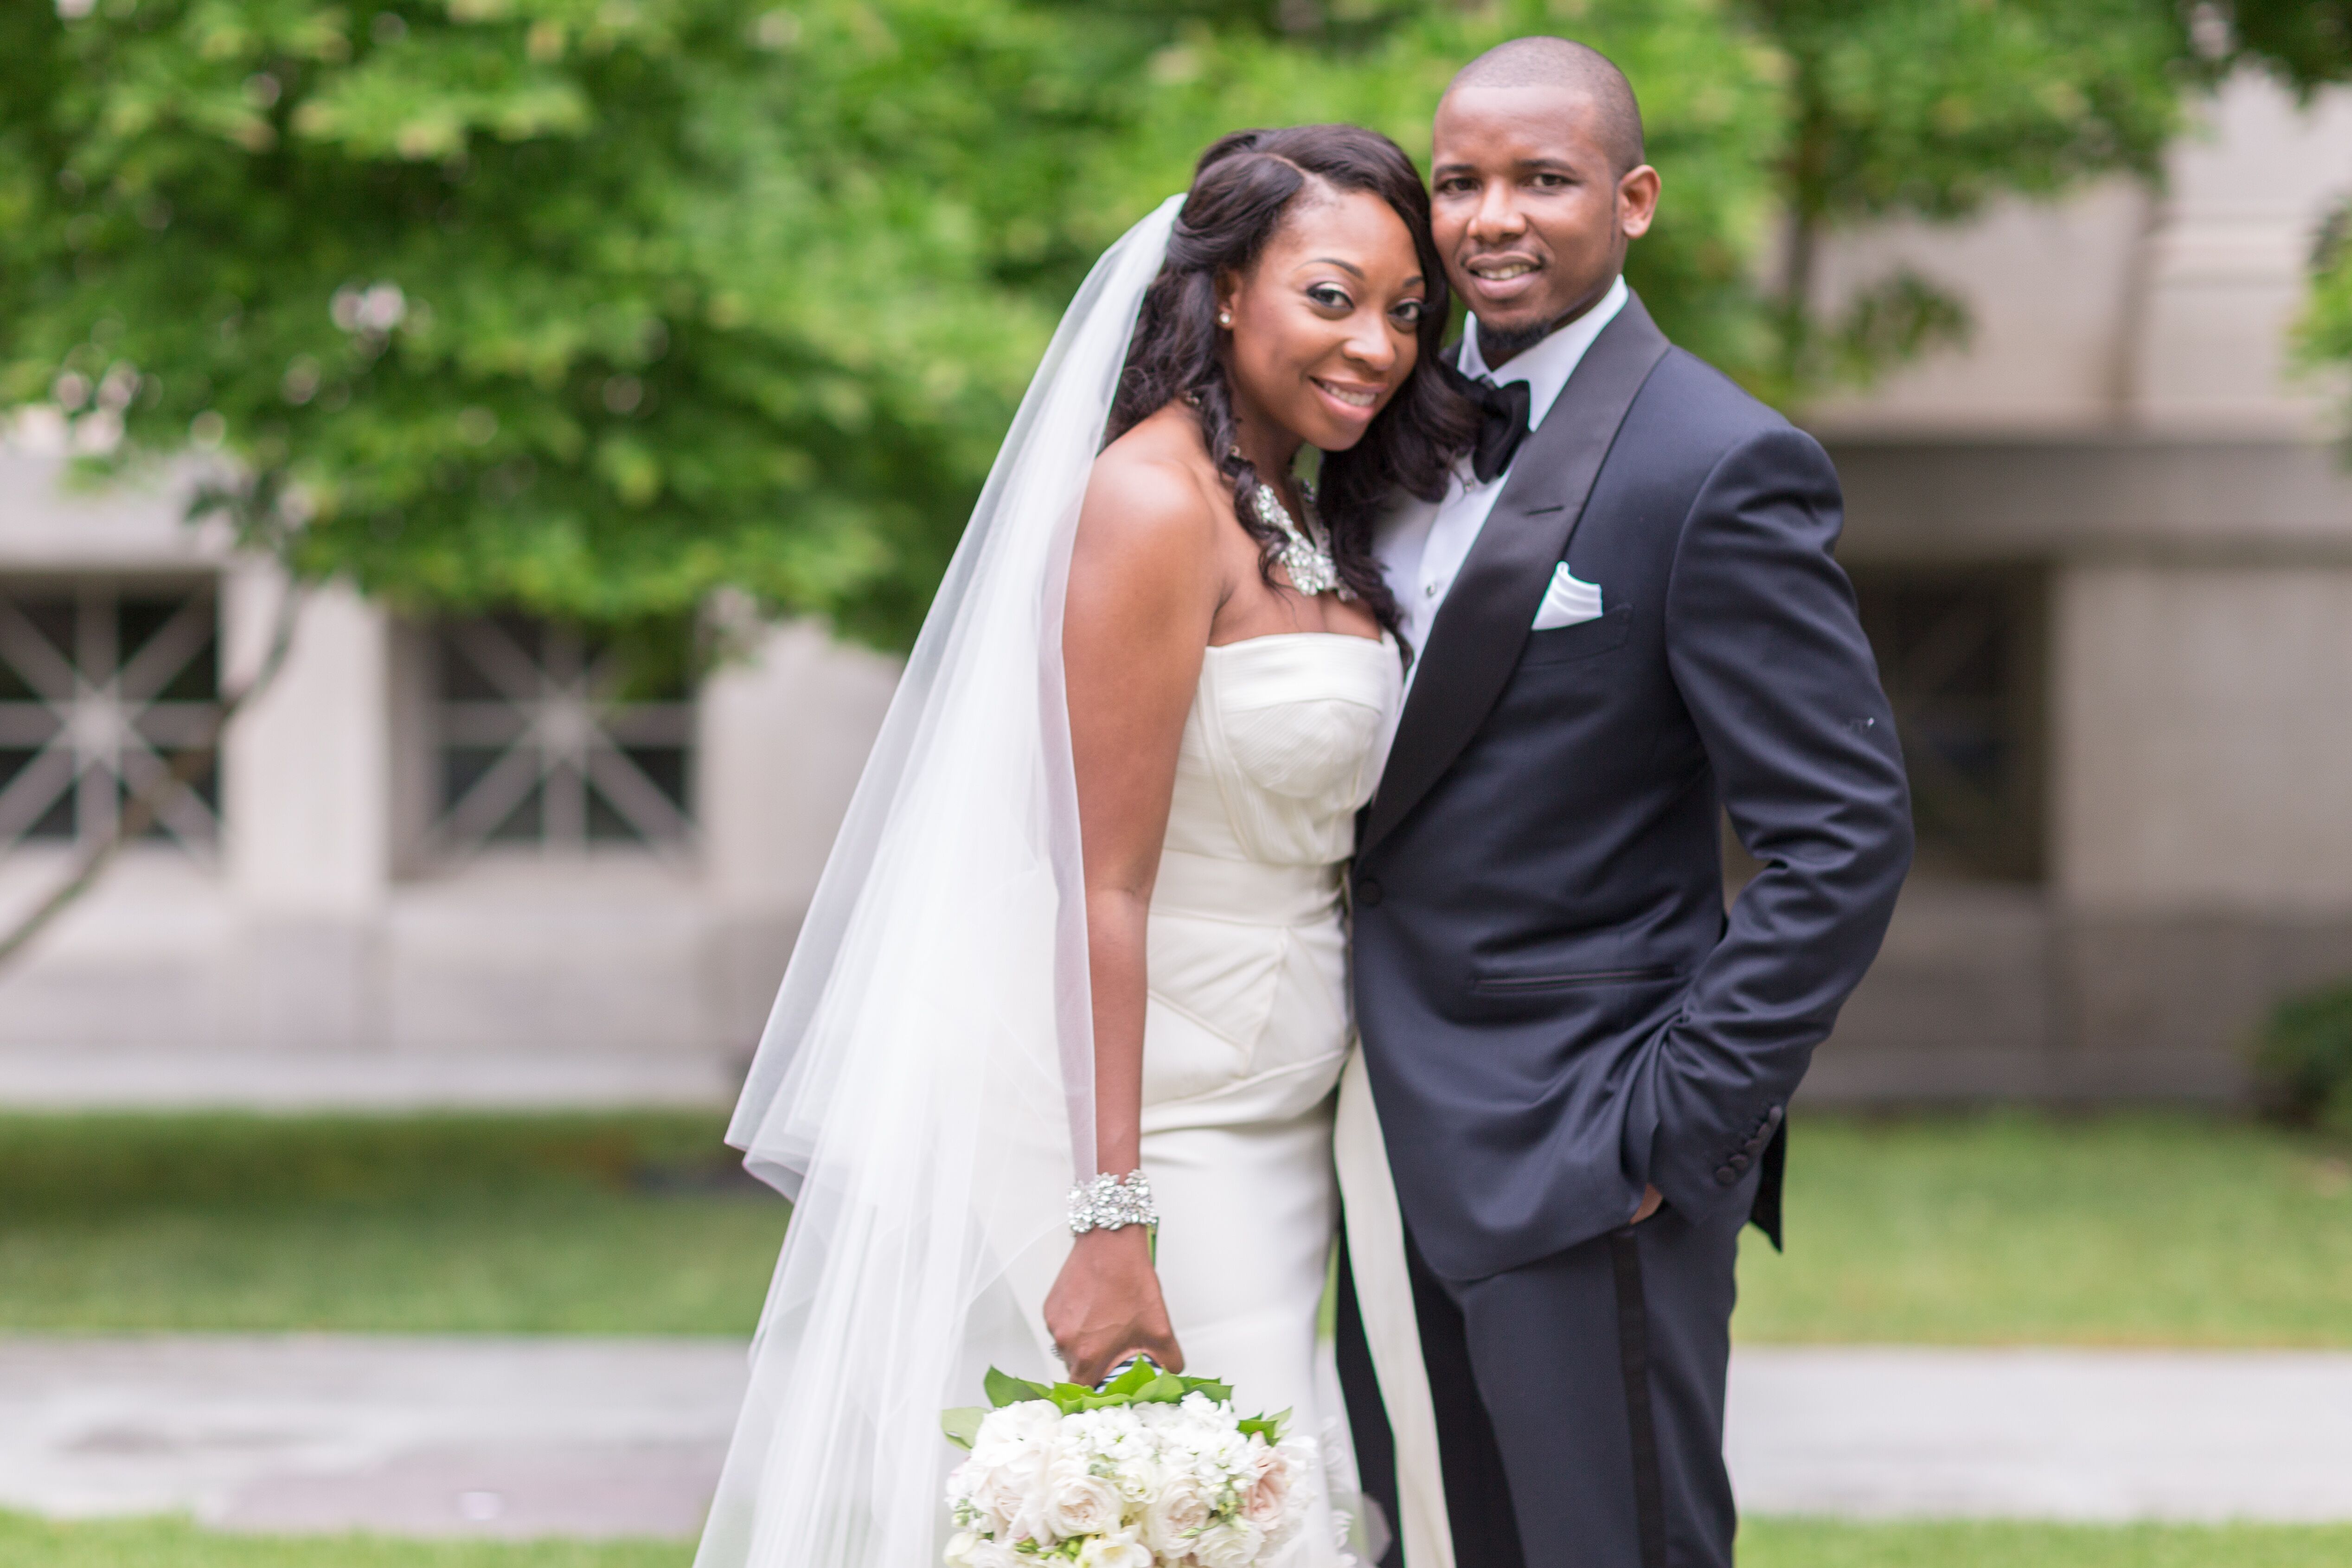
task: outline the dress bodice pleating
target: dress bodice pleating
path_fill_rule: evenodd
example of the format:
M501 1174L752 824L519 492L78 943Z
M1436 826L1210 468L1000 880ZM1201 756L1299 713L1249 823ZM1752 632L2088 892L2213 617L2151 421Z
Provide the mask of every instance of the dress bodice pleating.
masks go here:
M1217 1096L1216 1114L1287 1113L1326 1092L1347 1047L1343 940L1339 910L1340 866L1352 851L1355 815L1370 797L1382 759L1377 755L1402 693L1402 670L1393 642L1314 632L1262 637L1209 649L1183 735L1171 809L1152 903L1148 962L1151 1003L1144 1062L1148 1127L1170 1102Z
M1355 814L1369 800L1379 772L1374 751L1399 696L1402 677L1393 643L1326 633L1265 636L1209 649L1183 737L1166 846L1188 852L1280 865L1331 866L1351 853Z

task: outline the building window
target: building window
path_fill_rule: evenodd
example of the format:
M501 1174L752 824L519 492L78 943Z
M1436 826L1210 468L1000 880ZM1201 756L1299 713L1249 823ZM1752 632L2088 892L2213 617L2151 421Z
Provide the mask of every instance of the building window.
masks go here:
M181 756L211 747L220 719L216 602L210 582L161 587L114 580L74 584L0 583L0 847L29 841L92 845L114 834L125 804L137 790L162 778ZM209 761L188 788L173 790L149 835L207 850L218 838L216 763Z
M427 844L439 854L462 854L490 845L529 846L561 853L608 843L679 849L691 840L689 801L694 717L688 640L684 633L615 641L519 615L500 615L438 623L432 632L436 816Z
M1862 569L1853 572L1863 617L1896 720L1911 784L1919 872L1969 880L2033 881L2043 875L2043 783L2046 768L2046 597L2042 574L2027 569Z

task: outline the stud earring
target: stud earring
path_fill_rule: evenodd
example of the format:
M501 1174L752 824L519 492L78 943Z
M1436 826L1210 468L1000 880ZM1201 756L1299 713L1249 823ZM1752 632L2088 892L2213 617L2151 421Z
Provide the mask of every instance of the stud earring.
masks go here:
M1229 311L1221 310L1218 315L1218 323L1221 328L1230 329L1233 323L1232 317Z

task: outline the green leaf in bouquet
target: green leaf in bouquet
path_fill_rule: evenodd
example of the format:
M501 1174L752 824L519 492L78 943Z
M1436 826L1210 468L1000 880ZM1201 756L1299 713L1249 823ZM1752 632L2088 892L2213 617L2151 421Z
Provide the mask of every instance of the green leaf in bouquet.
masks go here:
M1013 1404L1053 1398L1045 1386L1015 1377L992 1366L986 1375L983 1387L993 1407L1002 1408Z
M1291 1409L1286 1408L1274 1415L1240 1419L1237 1423L1238 1429L1244 1437L1256 1435L1264 1437L1269 1445L1278 1444L1293 1413Z
M1137 1358L1117 1377L1102 1386L1098 1392L1104 1396L1135 1396L1164 1375L1156 1364L1145 1358Z
M1234 1396L1230 1384L1216 1379L1202 1377L1186 1377L1181 1379L1184 1396L1199 1392L1216 1403L1229 1404Z
M1179 1403L1187 1391L1185 1379L1173 1375L1161 1374L1153 1378L1136 1392L1134 1398L1136 1403Z
M947 1438L967 1451L972 1448L982 1422L990 1412L987 1407L980 1406L949 1408L941 1413L940 1425Z

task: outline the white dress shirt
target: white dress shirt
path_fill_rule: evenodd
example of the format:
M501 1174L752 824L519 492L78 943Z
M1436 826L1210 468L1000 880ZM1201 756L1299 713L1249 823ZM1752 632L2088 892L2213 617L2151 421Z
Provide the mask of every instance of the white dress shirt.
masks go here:
M1398 508L1377 529L1373 549L1398 608L1402 630L1414 650L1413 670L1417 672L1437 614L1510 475L1508 466L1488 484L1476 481L1466 455L1458 464L1443 499L1433 506L1418 502ZM1529 427L1538 429L1594 340L1622 308L1630 294L1621 276L1595 307L1510 359L1501 371L1491 371L1481 355L1475 317L1467 323L1458 361L1459 369L1470 378L1489 377L1498 384L1525 381L1530 388Z

